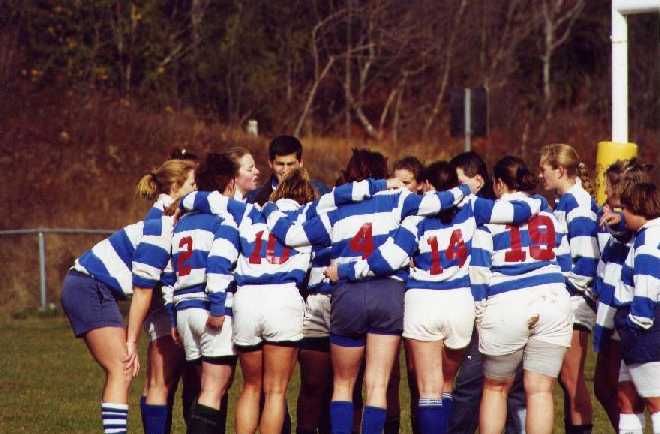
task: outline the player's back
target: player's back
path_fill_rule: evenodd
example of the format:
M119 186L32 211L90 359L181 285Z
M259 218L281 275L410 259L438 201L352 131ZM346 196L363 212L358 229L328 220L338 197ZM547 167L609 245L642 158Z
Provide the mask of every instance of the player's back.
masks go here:
M244 285L294 283L301 288L309 270L311 247L295 249L286 246L275 237L270 231L263 215L257 208L249 206L247 211L239 226L240 242L240 253L236 269L236 281L239 286ZM300 218L300 206L295 201L288 199L281 199L277 201L277 205L284 213Z
M510 225L488 224L479 229L478 239L473 247L482 250L485 244L490 256L491 281L488 286L488 297L503 292L520 289L530 288L541 285L557 283L564 284L564 278L559 264L562 257L567 256L567 249L562 227L553 214L547 211L543 211L524 224L518 225ZM523 193L508 194L506 199L515 199L524 200L528 197ZM480 252L476 255L473 249L473 257L482 255L486 252ZM484 236L490 240L485 243L481 242ZM481 262L478 258L476 266Z
M177 282L174 287L174 297L175 303L190 299L206 299L205 293L207 266L208 258L214 241L215 235L223 221L221 217L210 214L193 212L183 216L175 226L172 241L172 263Z
M332 258L339 263L348 262L359 258L366 259L371 253L385 242L392 232L398 228L400 224L402 203L409 193L398 190L393 192L382 192L369 199L356 203L344 205L335 210L328 212L328 219L331 227L330 236L332 244Z
M407 284L407 288L447 289L462 288L470 288L470 282L468 272L468 266L470 262L470 253L472 238L476 229L476 224L473 214L473 210L469 200L465 200L450 221L443 222L440 216L421 218L416 228L419 235L418 252L413 258L414 266L411 270Z

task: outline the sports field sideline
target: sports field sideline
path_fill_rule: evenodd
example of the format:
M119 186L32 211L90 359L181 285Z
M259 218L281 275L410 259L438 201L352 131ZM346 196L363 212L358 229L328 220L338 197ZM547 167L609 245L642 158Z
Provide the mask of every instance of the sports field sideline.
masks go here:
M100 429L98 425L99 412L98 403L103 378L101 370L91 359L82 341L74 339L66 319L62 316L51 318L30 318L18 320L0 320L0 420L0 434L17 433L98 433ZM144 377L144 368L132 388L130 404L129 433L142 433L138 403ZM402 369L401 391L401 433L410 433L409 420L409 397L404 369ZM612 432L604 412L594 397L594 434ZM563 415L561 392L557 390L555 396L555 433L562 433ZM295 402L299 385L297 371L290 384L288 398L290 412L295 422ZM185 433L185 428L177 400L172 433ZM591 352L587 361L586 376L589 389L593 391L593 370L595 358ZM233 416L233 406L242 380L239 368L231 391L230 412ZM227 433L233 432L233 421L230 416ZM646 432L651 432L649 423ZM146 360L142 352L141 361Z

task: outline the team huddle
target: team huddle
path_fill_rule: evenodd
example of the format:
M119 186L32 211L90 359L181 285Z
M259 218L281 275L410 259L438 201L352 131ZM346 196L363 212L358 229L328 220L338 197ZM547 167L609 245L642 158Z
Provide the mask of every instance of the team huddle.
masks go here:
M170 433L174 395L181 379L183 412L188 434L225 433L228 393L239 362L243 380L235 411L235 433L289 433L292 429L285 395L297 361L300 365L301 386L297 404L296 433L399 433L399 352L403 340L411 398L410 423L414 433L482 433L552 433L554 421L553 390L557 378L564 391L566 433L592 433L592 403L583 375L590 333L598 356L593 389L617 433L643 434L647 408L656 434L660 434L660 328L654 321L660 302L660 194L651 179L651 167L634 159L616 161L605 173L607 202L599 209L590 192L590 178L575 149L562 143L543 147L536 177L522 159L507 155L495 164L490 177L484 161L473 151L424 166L413 156L397 161L390 172L383 154L356 148L332 191L310 176L302 166L302 144L293 136L277 136L269 146L270 179L260 186L253 156L242 147L209 154L202 159L180 151L140 180L137 193L155 202L143 220L122 228L77 258L63 282L62 304L76 336L82 338L107 375L100 406L104 433L127 433L129 388L140 367L137 345L142 329L148 337L147 376L140 406L145 434ZM127 328L116 301L130 297ZM535 192L539 186L557 195L554 206Z

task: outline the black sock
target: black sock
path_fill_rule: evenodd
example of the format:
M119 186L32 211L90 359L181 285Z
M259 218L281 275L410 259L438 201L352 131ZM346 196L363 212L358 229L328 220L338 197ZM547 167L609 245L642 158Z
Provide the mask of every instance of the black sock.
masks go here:
M288 403L285 402L285 413L282 430L282 434L291 434L291 418L288 409Z
M226 425L228 406L228 392L226 392L221 399L220 408L217 415L217 423L218 427L217 434L225 434L226 430Z
M218 431L218 426L219 410L196 403L192 408L189 418L187 434L216 434Z
M384 434L397 434L399 433L400 421L400 417L396 416L397 417L391 417L386 419L384 429Z
M593 425L591 424L586 424L582 425L567 425L566 430L566 434L591 434L592 432Z

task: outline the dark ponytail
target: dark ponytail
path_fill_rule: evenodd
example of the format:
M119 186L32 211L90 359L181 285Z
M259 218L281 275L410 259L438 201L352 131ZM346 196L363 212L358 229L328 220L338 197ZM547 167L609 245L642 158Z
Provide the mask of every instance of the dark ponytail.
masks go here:
M537 178L531 172L522 159L511 156L506 156L497 162L494 168L494 178L502 181L507 186L509 190L516 191L531 192L537 188Z
M432 184L436 191L441 191L453 188L459 185L459 183L455 168L452 164L446 161L436 161L431 164L425 169L423 177L427 181ZM450 224L459 210L455 206L448 209L443 211L442 211L437 215L443 224Z

